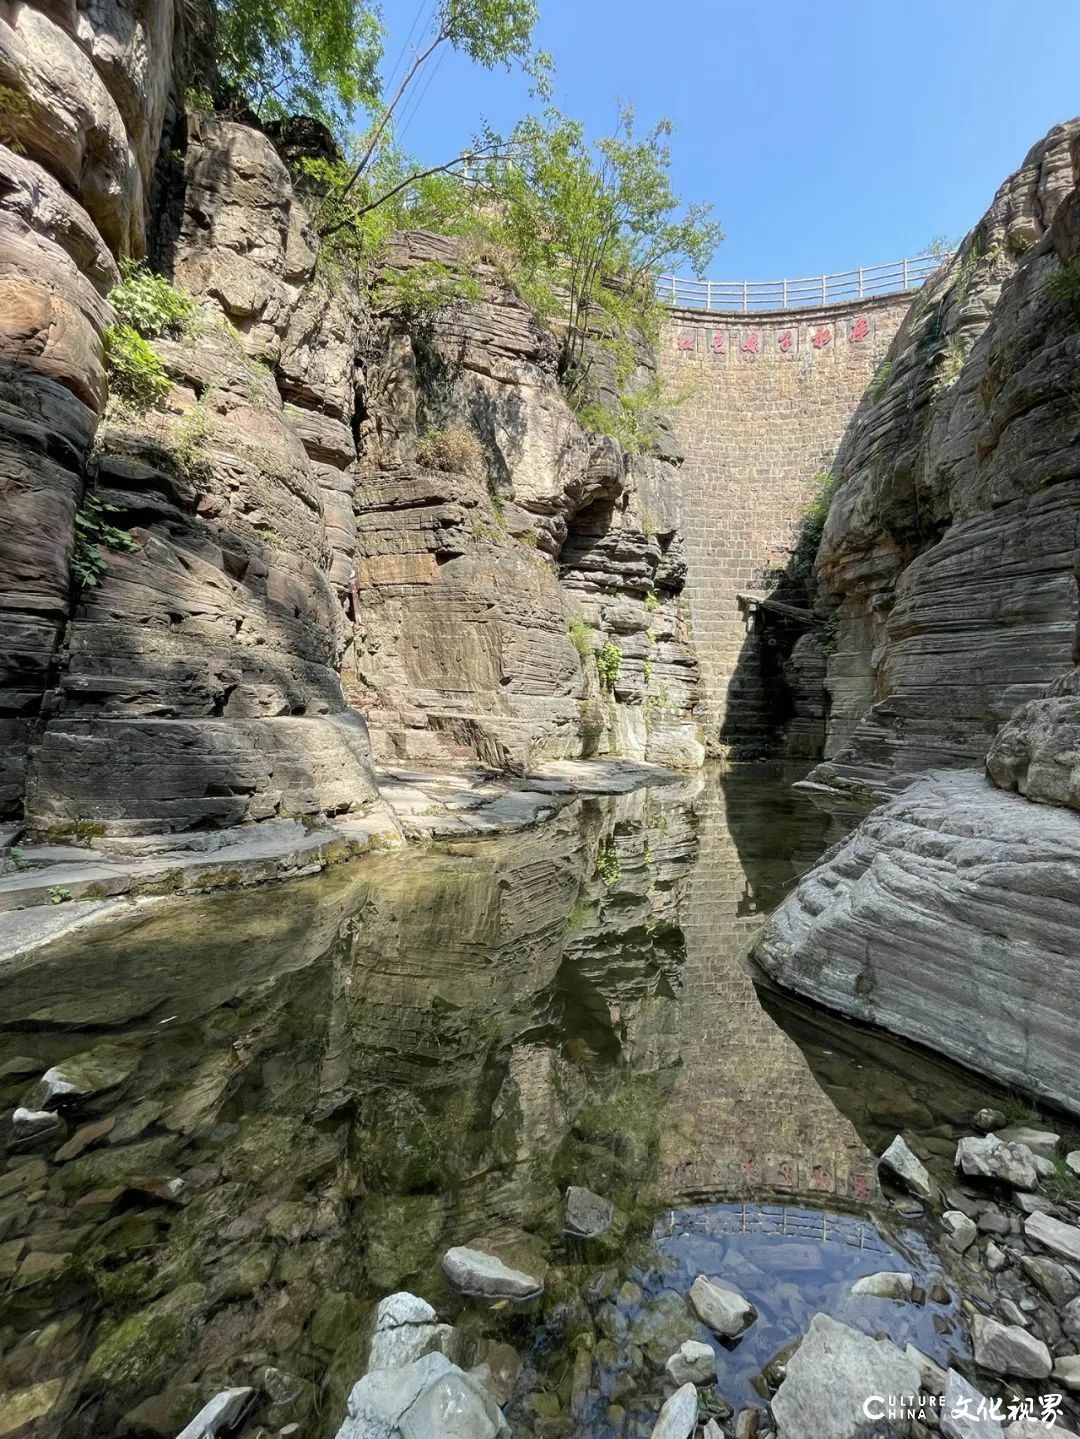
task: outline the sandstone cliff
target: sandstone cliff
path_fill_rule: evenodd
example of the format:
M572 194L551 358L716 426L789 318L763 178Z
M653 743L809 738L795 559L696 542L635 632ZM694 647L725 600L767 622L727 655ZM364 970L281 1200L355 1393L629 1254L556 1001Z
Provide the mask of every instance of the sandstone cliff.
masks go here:
M1076 177L1071 149L1080 121L1052 129L1001 188L988 212L916 300L871 391L872 402L850 431L841 457L841 484L829 514L815 569L821 602L834 616L836 642L826 679L831 702L827 758L814 777L832 785L886 793L925 768L980 764L998 727L1020 703L1033 698L1070 663L1076 612L1073 559L1080 530L1080 449L1077 445L1075 376L1080 340L1075 314L1046 283L1072 257L1053 218L1075 193Z
M0 813L52 831L146 832L364 809L376 796L365 712L382 759L477 760L517 770L543 758L613 752L691 766L702 758L692 717L697 670L681 635L677 468L585 434L560 396L548 339L492 271L483 275L483 298L422 326L406 315L371 315L370 297L328 259L289 174L285 136L183 108L184 7L18 3L0 7L0 501L6 521L0 533ZM199 308L186 334L154 339L169 391L145 414L110 398L105 355L120 264L148 252ZM472 437L469 464L430 459L430 437L457 427ZM98 586L72 578L79 530L105 562ZM394 263L454 258L435 237L407 236ZM132 548L104 546L88 518L96 506L133 539ZM618 660L601 685L594 656L607 644Z
M842 792L903 790L825 856L777 911L754 953L776 981L844 1012L912 1037L993 1076L1080 1113L1075 1057L1080 919L1080 713L1073 657L1077 618L1076 552L1080 526L1080 453L1075 374L1080 351L1080 121L1053 130L1000 192L986 219L916 305L893 350L891 373L870 421L850 442L844 485L831 509L816 569L822 585L838 602L839 650L829 667L835 757L814 772L815 779Z

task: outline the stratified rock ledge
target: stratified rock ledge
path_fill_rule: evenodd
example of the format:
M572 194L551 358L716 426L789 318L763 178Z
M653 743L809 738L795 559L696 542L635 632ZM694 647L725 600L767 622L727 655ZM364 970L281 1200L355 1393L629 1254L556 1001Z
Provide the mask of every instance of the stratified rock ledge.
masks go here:
M829 1007L927 1045L996 1078L1080 1113L1080 1085L1075 1062L1075 1038L1080 1017L1080 814L1039 806L995 789L979 772L933 772L872 813L849 838L828 853L773 915L753 953L757 962L776 983Z

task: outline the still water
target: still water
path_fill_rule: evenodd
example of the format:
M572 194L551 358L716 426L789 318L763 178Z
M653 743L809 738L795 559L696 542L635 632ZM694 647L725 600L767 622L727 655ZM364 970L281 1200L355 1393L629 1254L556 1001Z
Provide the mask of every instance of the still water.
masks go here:
M333 1436L363 1365L368 1317L377 1298L404 1287L427 1298L455 1328L453 1357L466 1367L485 1360L504 1380L514 1435L648 1435L663 1397L663 1363L686 1337L715 1344L718 1396L736 1409L767 1398L762 1369L822 1311L945 1360L966 1353L951 1303L912 1306L850 1296L853 1279L883 1269L911 1269L929 1291L940 1270L918 1227L879 1192L873 1158L900 1128L945 1161L973 1111L993 1097L986 1085L929 1057L756 990L744 954L763 917L836 835L783 777L749 769L577 806L523 837L365 861L277 888L161 903L97 931L56 941L31 967L0 967L0 1095L6 1117L47 1068L93 1051L100 1088L67 1107L64 1131L27 1149L0 1153L0 1394L33 1391L31 1433L43 1436L174 1435L220 1387L257 1384L263 1399L243 1435ZM545 1280L544 1298L522 1310L486 1308L448 1293L439 1265L446 1248L476 1240ZM698 1272L733 1282L754 1302L760 1317L737 1344L724 1346L690 1316L683 1296ZM569 1184L588 1186L617 1204L618 1225L589 1247L562 1237L563 1195Z

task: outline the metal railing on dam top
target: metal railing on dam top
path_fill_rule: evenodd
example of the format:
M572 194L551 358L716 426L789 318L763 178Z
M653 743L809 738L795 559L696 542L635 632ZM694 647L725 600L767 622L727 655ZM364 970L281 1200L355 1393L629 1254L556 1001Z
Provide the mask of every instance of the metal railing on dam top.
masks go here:
M672 275L658 277L657 296L670 307L733 312L775 311L826 306L910 291L919 287L949 256L930 254L914 258L832 274L766 282L732 282L688 279Z

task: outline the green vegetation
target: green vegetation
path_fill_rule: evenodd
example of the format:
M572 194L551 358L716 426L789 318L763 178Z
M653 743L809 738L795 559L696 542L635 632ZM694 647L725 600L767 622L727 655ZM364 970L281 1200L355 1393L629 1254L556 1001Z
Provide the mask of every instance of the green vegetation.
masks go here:
M877 402L887 387L892 374L893 364L891 360L886 359L881 362L875 371L868 388L868 396L872 401Z
M141 335L129 325L107 327L105 334L105 356L110 392L124 401L138 412L144 412L159 404L169 391L170 383L164 367L158 355Z
M558 370L569 397L580 405L590 402L589 377L597 352L603 353L622 389L636 366L636 343L656 337L661 311L653 284L657 272L687 264L700 276L722 235L706 206L691 205L682 215L669 178L671 121L663 120L643 135L635 134L633 109L622 106L613 134L590 145L582 125L553 108L519 122L504 147L514 162L488 161L484 178L498 197L491 229L508 256L509 277L537 315L559 338ZM487 147L496 148L498 138L488 134Z
M24 93L6 84L0 84L0 142L16 153L22 153L24 148L18 134L29 118L30 110L29 103Z
M621 875L621 866L616 845L613 838L607 837L601 843L598 849L596 863L596 872L608 888L612 887L619 882Z
M645 599L645 606L647 613L654 613L659 605L659 598L656 590L650 589L647 593Z
M571 617L568 623L568 635L583 665L587 662L593 653L594 632L592 626L577 617Z
M1030 1126L1039 1122L1039 1117L1037 1109L1029 1099L1015 1092L1010 1092L1002 1101L1000 1105L1001 1112L1005 1115L1007 1126Z
M814 495L803 516L792 564L795 575L804 579L809 579L820 543L831 503L839 482L835 476L827 472L819 472L813 477Z
M609 690L613 690L619 674L622 657L622 652L619 646L612 641L607 640L596 655L596 665L602 688Z
M942 351L942 360L939 372L939 383L946 388L952 385L959 377L963 369L967 353L961 340L955 334L948 338Z
M654 669L653 663L649 660L643 662L643 676L646 687L651 680Z
M430 427L418 440L415 453L416 461L425 467L442 471L475 475L482 470L483 453L480 442L470 431L459 425L452 425L442 429Z
M839 641L838 633L839 611L834 611L820 625L817 632L823 653L827 656L834 654L837 649Z
M1074 1202L1080 1201L1080 1179L1069 1167L1065 1159L1055 1159L1053 1172L1041 1180L1041 1189L1053 1203Z
M180 336L190 329L201 309L189 295L173 286L165 276L151 272L144 264L125 261L121 264L122 281L107 296L123 324L135 330L146 340L163 335Z
M1080 260L1074 260L1068 263L1056 266L1044 279L1041 286L1042 292L1053 302L1066 310L1073 320L1080 320Z
M82 589L92 589L99 586L107 567L102 548L131 551L137 547L130 531L114 526L107 517L117 512L115 506L102 500L95 494L88 492L80 509L76 512L74 525L75 541L71 565L72 572L77 583Z
M581 402L577 408L578 418L585 428L615 438L626 452L632 455L649 453L654 447L660 432L659 421L664 409L678 402L677 397L667 394L660 378L655 378L645 386L619 394L614 405L593 401ZM625 376L623 367L616 363L616 382Z
M66 888L58 886L52 886L47 892L47 897L50 904L57 905L71 900L72 896L71 891Z

